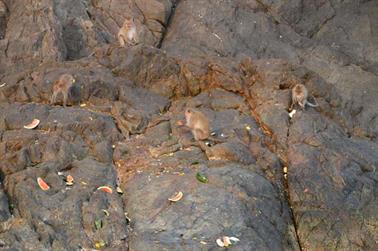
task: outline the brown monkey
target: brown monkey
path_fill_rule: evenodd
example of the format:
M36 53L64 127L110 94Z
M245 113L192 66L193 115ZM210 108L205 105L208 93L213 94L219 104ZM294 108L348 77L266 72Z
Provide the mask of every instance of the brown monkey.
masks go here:
M7 22L7 8L5 4L2 0L0 0L0 27L5 27ZM5 29L0 29L0 40L4 38L5 36Z
M196 141L206 140L207 139L216 143L224 143L225 141L226 140L216 138L211 135L210 134L209 125L209 121L207 117L200 111L198 109L192 108L187 108L185 111L186 127L188 127L191 131Z
M302 84L297 84L293 87L292 92L292 103L290 109L291 111L293 107L297 102L302 108L303 109L305 109L306 104L307 104L312 107L316 107L319 105L317 104L313 104L308 101L308 91L306 87Z
M59 79L54 82L53 87L53 93L51 99L51 104L54 104L57 96L60 93L62 93L63 97L63 106L66 107L66 104L68 96L70 89L75 81L74 77L70 74L64 74L60 76Z
M207 117L200 111L196 109L192 108L187 108L185 111L186 126L191 129L193 135L196 141L197 140L204 140L208 138L210 134L209 127L209 122Z
M133 18L129 19L126 19L123 24L118 33L118 38L120 45L120 46L125 47L126 44L130 45L134 45L137 44L137 28Z
M7 12L7 8L5 4L2 0L0 0L0 17L5 16L5 15Z

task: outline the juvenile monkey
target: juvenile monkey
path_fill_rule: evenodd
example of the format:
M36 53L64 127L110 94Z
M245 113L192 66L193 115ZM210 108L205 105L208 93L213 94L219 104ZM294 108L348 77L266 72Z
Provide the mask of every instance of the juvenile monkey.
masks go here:
M7 10L7 8L4 2L2 1L4 0L0 0L0 16L2 16L6 14Z
M0 0L0 40L4 38L5 36L5 29L3 29L1 28L6 26L7 18L7 8L5 4L2 0Z
M214 137L210 135L209 125L209 121L207 117L200 111L194 108L187 108L185 111L186 126L190 129L196 141L200 141L205 140L207 139L217 143L223 143L226 141L225 140L214 138Z
M60 93L62 93L63 97L63 106L66 107L66 104L69 92L72 86L75 81L74 77L70 74L64 74L60 76L58 80L56 80L53 84L53 93L51 99L51 104L54 104L57 96Z
M118 33L118 41L119 39L120 46L125 47L126 44L130 45L134 45L137 44L137 28L133 18L129 19L126 19L123 24Z
M191 129L193 135L195 139L195 140L199 141L200 140L204 140L208 138L210 134L209 127L209 122L207 117L200 111L196 109L192 108L187 108L185 111L186 126Z
M176 130L178 130L179 138L174 138L170 141L164 142L161 147L153 148L150 149L150 152L153 157L157 157L164 154L177 151L182 148L186 148L190 146L194 146L198 147L208 155L211 151L210 147L203 141L207 139L213 141L217 143L223 143L224 141L219 139L213 138L210 134L209 125L209 121L207 117L200 111L194 108L187 108L184 113L186 122L185 126L182 121L176 121L179 126ZM196 142L192 142L192 140L189 136L188 138L186 133L189 128L193 135Z
M317 104L313 104L308 101L308 91L306 87L302 84L297 84L293 87L292 92L292 103L290 107L290 110L292 110L293 106L297 103L303 108L301 109L305 109L306 104L307 104L312 107L316 107L319 105Z

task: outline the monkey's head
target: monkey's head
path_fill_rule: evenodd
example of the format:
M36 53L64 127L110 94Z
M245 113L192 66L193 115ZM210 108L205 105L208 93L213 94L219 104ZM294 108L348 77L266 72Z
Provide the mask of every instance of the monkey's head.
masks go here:
M298 95L300 95L302 92L302 86L300 84L296 84L298 85L295 85L294 90L294 92Z
M185 117L187 122L190 120L194 112L192 108L186 108L185 113Z
M123 26L127 27L131 27L131 26L135 25L134 18L134 17L130 18L126 18L124 22Z
M69 73L68 78L69 82L73 84L74 82L75 84L75 78L71 75Z

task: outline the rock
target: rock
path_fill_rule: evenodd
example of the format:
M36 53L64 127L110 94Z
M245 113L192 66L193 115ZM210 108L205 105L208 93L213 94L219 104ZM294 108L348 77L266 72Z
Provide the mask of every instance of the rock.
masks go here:
M154 145L158 145L168 140L171 136L172 131L171 128L170 123L167 121L159 123L155 126L147 128L145 135L146 138L149 139L149 144Z
M108 54L110 62L108 63L108 67L111 68L113 73L120 77L124 77L133 81L136 85L150 90L164 97L183 96L188 93L185 83L180 82L180 67L174 59L169 57L163 52L155 48L140 46L136 46L127 50L116 48L110 50Z
M293 203L293 210L297 224L299 237L302 242L302 246L311 249L319 245L317 241L319 234L324 237L322 246L331 249L357 248L362 242L367 250L373 250L375 234L373 229L362 223L362 221L370 221L377 210L376 206L376 188L374 178L378 161L377 155L373 153L378 151L376 144L355 138L348 138L338 125L333 122L308 114L301 114L290 129L288 159L288 180ZM341 229L349 229L343 233L346 239L337 248L332 240L338 237L333 234ZM312 230L310 222L317 222L317 228ZM324 229L330 229L329 234L324 234ZM315 126L316 133L312 130ZM309 140L303 141L302 137ZM337 224L333 224L336 219ZM361 215L364 215L362 220Z
M115 188L115 173L112 166L102 164L90 159L83 159L85 160L73 162L69 168L64 171L65 175L69 174L74 177L74 185L71 187L66 187L62 177L58 176L51 167L45 166L38 168L29 168L11 176L7 176L5 184L8 191L13 191L10 195L13 199L15 216L24 218L28 224L41 224L43 221L50 228L47 240L36 241L35 245L40 243L51 250L51 243L48 239L58 239L62 241L68 249L75 249L79 247L91 248L101 238L108 243L109 246L113 246L115 242L123 241L126 237L126 222L123 213L121 200L116 193L108 194L97 190L97 186L108 185ZM102 209L108 210L110 215L103 219L104 228L100 233L96 231L94 227L88 228L88 214L103 215ZM46 191L42 191L38 186L36 182L36 176L43 177L50 186L50 190ZM18 241L19 245L30 245L22 240ZM71 231L76 228L79 231Z
M22 219L11 219L2 223L2 229L5 232L0 233L1 241L0 246L4 249L14 249L33 250L37 248L39 250L49 250L48 246L39 240L40 236L36 231L31 228L33 227L29 225L27 221ZM44 242L49 241L45 239Z
M250 164L254 164L256 161L251 155L249 151L248 147L241 142L239 141L234 140L224 143L220 144L216 144L216 145L211 147L206 151L207 155L210 160L223 160L239 162L246 165Z
M9 16L7 19L5 38L7 40L6 63L3 67L13 67L14 72L20 71L26 66L38 65L39 63L49 61L63 61L66 57L66 47L62 40L62 27L54 13L51 3L46 2L30 3L26 4L24 0L18 0L8 4ZM25 33L21 31L25 28Z
M96 156L98 161L100 162L107 163L112 163L113 155L112 146L110 142L108 141L103 141L95 145L94 149L95 155Z
M0 250L88 250L100 247L104 250L219 250L215 240L224 236L235 236L241 240L230 249L244 250L374 250L378 239L376 228L378 211L376 177L378 144L377 100L378 46L376 34L378 2L362 0L348 1L324 0L320 1L278 0L221 1L195 0L76 1L72 0L50 1L0 0ZM185 126L184 111L186 107L198 107L209 120L212 138L208 139L209 147L195 141L190 129ZM70 91L68 107L61 107L60 96L55 106L50 104L53 82L63 73L72 74L76 80ZM315 99L320 107L300 109L290 118L291 88L300 82L308 88L311 100ZM117 41L117 33L124 19L134 17L140 41L136 46L120 47ZM184 198L174 203L166 200L180 190ZM39 176L51 187L44 192L36 183ZM36 117L41 122L35 129L24 129ZM198 171L209 179L207 183L201 183L195 178ZM109 186L113 193L96 190L100 186ZM75 178L72 185L65 183L68 174ZM122 195L116 192L117 187L125 191Z
M215 90L211 92L210 92L209 96L211 96L211 107L215 110L221 110L230 109L241 110L246 111L247 109L245 105L245 101L239 96L231 92L227 92L219 89L220 90Z
M142 114L131 107L129 107L123 103L121 102L116 102L112 109L112 112L113 116L117 118L117 122L123 134L126 138L128 138L130 133L134 134L137 133L143 133L147 126L148 121L146 117Z
M330 97L330 101L333 101L336 105L334 113L339 118L342 125L346 127L349 132L357 136L363 136L371 138L376 138L377 134L377 129L376 112L377 102L376 95L378 95L378 91L375 86L378 79L376 74L363 70L358 65L342 66L337 63L330 63L327 68L321 66L322 62L327 62L331 60L332 56L319 50L322 48L314 48L312 55L306 61L305 65L312 69L316 70L319 74L326 81L332 85L339 97L339 98Z
M292 250L298 250L298 248L290 235L290 223L288 216L288 209L279 202L280 195L276 193L274 187L264 177L247 171L236 165L227 165L214 169L207 169L200 171L209 178L209 183L204 184L197 181L195 177L196 170L185 169L185 175L179 176L172 174L163 174L158 177L150 173L137 174L127 185L126 193L131 192L126 204L134 233L130 241L130 248L140 250L148 248L159 249L173 249L183 247L190 247L212 249L217 248L215 241L220 235L237 236L241 241L234 245L239 250L247 250L252 246L257 247L261 250L283 249ZM167 199L176 191L182 191L184 195L182 199L174 204ZM270 242L265 242L261 234L270 232L272 238ZM201 240L208 244L200 244Z
M6 195L2 189L0 192L0 218L1 222L3 222L10 218L11 214L9 210L10 207L9 206L8 199Z
M6 6L4 2L2 1L0 1L0 39L3 39L5 35L6 26L7 24L6 20L8 11Z

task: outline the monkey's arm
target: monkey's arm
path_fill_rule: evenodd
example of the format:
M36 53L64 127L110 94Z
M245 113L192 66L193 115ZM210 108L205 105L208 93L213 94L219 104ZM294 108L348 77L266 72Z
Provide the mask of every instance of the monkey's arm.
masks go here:
M50 104L54 104L56 99L56 97L58 93L57 92L53 92L53 93L50 100Z
M52 104L54 104L57 96L60 91L59 89L57 90L56 91L55 86L58 84L56 83L60 80L56 80L55 82L54 80L52 87L53 85L53 93L51 97L50 102Z
M135 45L139 43L139 39L138 39L136 34L135 34L132 39L133 46L134 45Z
M118 35L118 39L121 47L124 47L125 45L125 39L123 35L121 34L123 33L119 33Z
M197 143L194 145L200 147L200 149L206 153L208 152L210 147L209 147L202 141L198 141L193 143Z
M290 111L292 111L295 104L292 100L289 110Z

